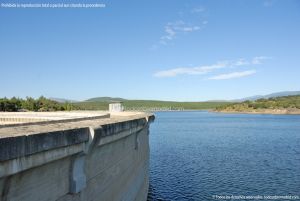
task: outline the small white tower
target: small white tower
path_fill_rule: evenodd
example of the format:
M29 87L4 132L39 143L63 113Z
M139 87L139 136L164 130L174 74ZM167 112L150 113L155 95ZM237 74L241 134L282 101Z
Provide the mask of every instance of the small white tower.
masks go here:
M124 106L123 108L122 102L112 102L114 103L110 103L109 106L109 112L120 112L124 111Z

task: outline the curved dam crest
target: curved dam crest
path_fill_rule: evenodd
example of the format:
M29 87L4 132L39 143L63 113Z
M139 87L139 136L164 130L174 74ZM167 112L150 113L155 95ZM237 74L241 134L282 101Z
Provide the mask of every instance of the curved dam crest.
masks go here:
M109 113L72 113L60 113L50 114L44 113L39 117L35 117L36 113L20 113L14 114L0 113L0 201L73 201L107 201L142 201L147 199L149 183L149 124L154 121L154 114L131 112Z

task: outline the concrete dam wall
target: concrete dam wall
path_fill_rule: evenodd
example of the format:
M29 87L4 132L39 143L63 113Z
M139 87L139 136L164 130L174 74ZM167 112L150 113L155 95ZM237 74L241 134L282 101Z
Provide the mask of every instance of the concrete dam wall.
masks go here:
M38 116L34 113L13 114L1 113L0 126L0 201L135 201L146 201L149 183L149 125L154 119L153 114L124 112L118 113L73 113L43 113Z

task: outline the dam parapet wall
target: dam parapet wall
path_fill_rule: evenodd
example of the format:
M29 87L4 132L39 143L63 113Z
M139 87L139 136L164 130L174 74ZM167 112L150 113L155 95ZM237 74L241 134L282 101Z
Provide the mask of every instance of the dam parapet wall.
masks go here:
M147 199L149 180L149 124L155 120L152 114L136 112L104 113L95 112L61 113L41 113L41 117L36 113L0 114L0 201L73 201L99 200L104 201L131 201L135 200L142 201Z

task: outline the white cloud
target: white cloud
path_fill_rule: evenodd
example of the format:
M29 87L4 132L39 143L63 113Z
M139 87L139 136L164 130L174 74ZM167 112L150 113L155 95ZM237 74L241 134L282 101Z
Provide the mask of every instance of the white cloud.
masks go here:
M197 75L206 74L215 70L218 69L226 67L227 63L228 62L219 62L213 65L207 66L192 67L190 68L185 67L170 69L168 70L160 71L154 74L155 77L174 77L178 75L184 75L182 74L193 75Z
M198 26L192 26L190 27L183 27L182 30L184 32L190 32L195 31L200 29L200 27Z
M154 50L158 48L158 47L162 45L166 45L172 41L176 38L181 34L185 34L190 33L203 29L208 23L209 22L205 19L205 15L202 14L206 12L206 10L203 6L199 6L187 11L181 11L178 13L180 17L178 21L169 22L164 26L163 33L158 42L151 47L150 50Z
M249 65L249 62L247 61L243 58L239 59L237 61L233 62L233 66L238 66Z
M230 79L239 78L252 75L256 73L256 70L247 70L249 71L235 72L224 74L222 74L208 78L210 80L221 80Z
M160 43L166 45L168 41L175 39L176 35L181 34L179 33L184 33L193 32L201 29L201 27L200 26L196 26L194 25L188 24L181 20L174 22L170 23L172 22L167 23L167 24L164 29L165 34L160 38Z
M179 75L202 75L210 73L218 70L223 68L230 69L238 67L256 65L261 65L264 60L269 59L272 57L258 56L248 60L244 58L240 58L235 60L227 60L215 63L216 64L200 66L192 67L182 67L159 71L154 74L155 77L175 77ZM211 79L215 79L219 78L218 76L216 77L209 78ZM236 76L236 74L232 75L230 76ZM250 72L248 71L244 71L248 73Z
M184 18L183 20L179 20L172 22L168 22L164 27L164 34L160 37L159 44L166 45L171 41L175 39L178 35L183 34L194 32L200 30L208 24L208 21L204 19L204 17L201 13L205 12L205 8L200 6L193 9L184 17L190 17L188 18ZM181 18L184 16L184 12L180 11ZM185 20L188 19L190 20Z
M261 64L263 60L271 59L271 57L261 56L257 56L259 57L255 57L253 58L251 63L255 65L260 64Z

